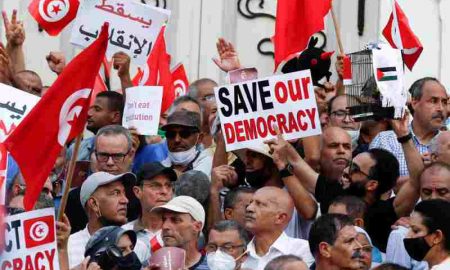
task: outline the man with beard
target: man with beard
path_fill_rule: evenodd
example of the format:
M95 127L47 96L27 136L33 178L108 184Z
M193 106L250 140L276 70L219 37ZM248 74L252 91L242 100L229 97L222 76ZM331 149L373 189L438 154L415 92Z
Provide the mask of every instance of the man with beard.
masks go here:
M348 178L351 184L345 190L340 182L331 182L320 176L311 169L290 144L285 141L280 135L277 140L272 143L272 147L279 157L292 166L292 170L303 185L313 192L318 202L327 209L332 201L338 196L347 194L356 196L364 200L368 207L364 223L369 234L373 240L375 246L383 252L386 250L387 239L390 232L390 226L399 218L409 214L416 201L415 193L411 191L414 187L415 181L406 183L400 190L397 196L386 201L380 199L381 195L393 187L398 177L398 169L399 165L397 159L389 152L382 149L372 149L356 156L351 163L348 169ZM328 129L323 133L326 137Z
M136 181L135 175L131 173L127 173L118 175L114 175L104 172L98 172L89 176L84 182L81 188L80 197L80 201L84 208L88 217L88 223L85 229L74 234L70 235L68 242L69 266L71 268L83 262L86 245L93 234L101 228L112 225L121 226L127 222L127 208L128 200L127 196L131 191L132 187ZM140 248L137 244L135 251L141 261L148 259L149 254L144 243L140 242Z
M401 143L402 139L406 140L410 137L421 155L430 152L429 146L432 139L439 133L439 129L442 127L447 116L447 103L448 97L445 88L437 79L429 77L425 77L414 82L409 89L412 97L411 103L413 119L409 128L409 133L398 140L394 131L387 131L379 133L371 143L369 148L379 148L387 150L394 154L398 160L400 165L400 176L408 176L408 170L403 149Z
M311 228L309 239L310 250L315 259L315 267L310 268L317 270L342 270L340 269L357 270L364 269L360 252L361 246L357 239L357 232L351 220L348 216L340 214L327 214L320 217L316 220Z

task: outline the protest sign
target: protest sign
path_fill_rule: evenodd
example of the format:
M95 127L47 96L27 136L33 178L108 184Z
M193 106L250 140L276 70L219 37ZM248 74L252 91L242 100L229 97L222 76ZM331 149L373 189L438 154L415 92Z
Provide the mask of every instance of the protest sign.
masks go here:
M302 71L234 84L216 87L215 92L222 129L226 144L226 150L230 151L245 148L260 148L263 141L276 137L275 125L283 133L285 139L295 139L320 134L321 130L319 118L310 71Z
M4 84L0 84L0 92L2 93L0 96L0 142L3 142L12 132L31 110L34 106L40 99L40 98L34 95L27 93L23 91Z
M58 270L59 266L57 250L54 208L48 208L37 210L6 217L4 227L1 227L0 233L4 236L5 247L0 257L0 269L14 269L18 270L27 269L43 269Z
M131 61L138 65L145 64L160 30L163 25L167 22L170 16L170 11L157 8L128 0L85 0L80 7L72 29L71 43L80 46L84 48L90 45L97 37L104 22L109 22L109 42L106 56L110 59L114 53L121 51L125 52L131 57Z
M136 128L138 133L142 135L156 135L158 131L158 127L160 115L163 92L163 88L159 86L137 86L126 89L126 99L122 122L124 127L128 128L132 127Z
M6 139L25 117L39 100L39 97L25 92L7 85L0 83L0 91L3 95L0 95L0 205L4 204L5 197L7 160L7 154L6 150L3 146L2 142Z

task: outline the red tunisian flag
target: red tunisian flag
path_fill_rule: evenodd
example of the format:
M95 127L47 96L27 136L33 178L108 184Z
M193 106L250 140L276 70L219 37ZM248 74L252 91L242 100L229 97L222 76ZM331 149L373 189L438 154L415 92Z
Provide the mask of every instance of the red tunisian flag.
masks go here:
M277 6L275 33L273 39L275 51L275 70L280 63L292 54L302 51L306 48L311 35L319 31L324 29L324 18L331 8L331 0L279 0Z
M133 78L133 82L139 82L138 85L155 86L163 86L163 96L161 108L161 113L164 113L171 105L176 97L172 81L172 75L170 69L170 55L166 51L166 45L164 37L165 25L161 30L155 42L154 47L148 58L147 63L143 71L139 70L137 75Z
M28 7L30 14L34 17L37 22L49 35L54 36L58 35L76 16L78 10L79 4L79 0L33 0Z
M391 14L387 24L382 32L384 36L393 48L402 49L403 59L407 67L411 70L423 51L423 47L419 39L413 32L409 24L408 19L403 11L395 0L394 1L394 5L392 14Z
M95 79L105 54L108 42L108 25L105 23L97 40L79 54L70 62L47 92L7 139L4 143L7 149L17 162L26 183L26 191L24 199L25 210L32 209L52 168L63 146L78 135L84 128L86 121L90 97Z
M178 97L184 95L188 92L189 83L185 70L184 66L182 63L178 63L174 68L172 68L171 72L173 84L175 95L175 97Z

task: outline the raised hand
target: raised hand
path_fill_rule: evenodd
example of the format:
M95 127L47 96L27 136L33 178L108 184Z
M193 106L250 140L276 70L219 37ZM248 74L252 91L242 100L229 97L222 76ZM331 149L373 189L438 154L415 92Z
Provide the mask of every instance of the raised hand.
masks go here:
M129 73L130 65L130 58L126 53L122 52L118 52L114 54L112 58L113 60L113 68L117 70L119 78L121 78L125 76L130 76L130 71Z
M67 250L68 241L70 234L71 230L71 226L69 220L65 214L64 214L61 221L57 221L56 224L56 229L57 245L59 250Z
M339 54L338 56L337 54L337 59L335 65L336 71L340 79L344 78L343 77L344 63L344 59L345 55L341 54Z
M25 32L23 24L23 22L17 20L17 11L18 10L14 9L10 21L6 12L7 11L2 11L7 43L7 46L15 47L19 47L20 46L24 43L25 39Z
M223 38L219 38L218 42L216 43L217 49L220 59L214 58L213 59L213 60L218 67L224 71L227 72L241 68L241 67L238 55L232 43L228 42L224 39Z
M62 71L66 65L66 60L64 54L61 52L50 52L46 57L47 62L50 69L54 72L59 75Z
M402 118L397 120L398 119L391 120L391 125L397 137L402 137L408 135L410 131L409 130L409 113L407 110Z
M234 167L227 165L222 165L212 169L211 179L211 183L212 187L218 190L222 189L224 187L231 187L236 186L238 178L237 174L234 168Z

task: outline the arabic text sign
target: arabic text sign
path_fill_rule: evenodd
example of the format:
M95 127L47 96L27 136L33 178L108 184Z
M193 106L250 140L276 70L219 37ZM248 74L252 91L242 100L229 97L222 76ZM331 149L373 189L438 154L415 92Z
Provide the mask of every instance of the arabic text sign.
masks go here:
M131 127L135 127L140 135L155 135L157 134L160 115L163 92L163 88L158 86L137 86L137 87L126 88L126 98L125 107L123 115L123 126L127 128Z
M97 37L104 22L109 22L109 42L106 54L109 59L114 53L122 51L130 55L132 61L138 65L143 65L146 61L151 51L153 45L162 26L169 19L170 11L164 10L128 0L85 0L80 7L72 29L71 43L80 46L84 48L90 45Z
M42 209L6 217L4 229L0 231L5 237L5 248L0 257L0 269L52 269L59 270L59 265L57 251L55 221L54 212L54 208Z
M40 98L20 90L4 84L0 84L0 91L3 95L0 95L0 142L3 142L11 133L31 110Z
M244 148L259 148L265 140L276 137L275 125L283 133L285 139L295 139L320 134L321 130L319 118L311 77L309 70L297 72L234 84L216 87L215 92L222 129L225 139L227 152Z

